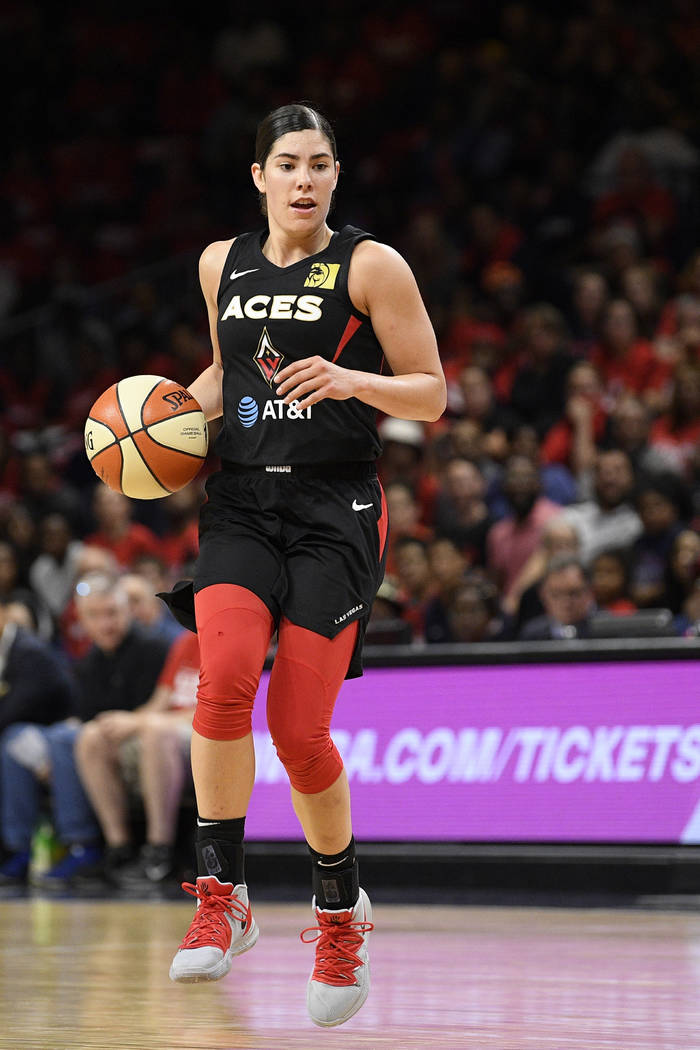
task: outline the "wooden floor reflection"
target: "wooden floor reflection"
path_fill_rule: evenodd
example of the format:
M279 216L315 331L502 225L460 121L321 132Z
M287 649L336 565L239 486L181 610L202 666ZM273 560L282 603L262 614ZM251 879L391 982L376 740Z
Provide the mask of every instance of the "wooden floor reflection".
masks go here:
M21 899L0 900L0 1047L16 1050L246 1050L365 1048L384 1050L491 1048L514 1050L695 1050L700 1047L700 914L633 910L375 906L376 929L371 946L373 988L365 1008L341 1029L321 1030L312 1025L305 1012L305 987L313 949L300 943L298 933L310 920L309 910L301 905L260 904L255 910L262 934L256 948L236 961L231 975L216 984L179 986L168 980L169 961L191 917L190 903Z

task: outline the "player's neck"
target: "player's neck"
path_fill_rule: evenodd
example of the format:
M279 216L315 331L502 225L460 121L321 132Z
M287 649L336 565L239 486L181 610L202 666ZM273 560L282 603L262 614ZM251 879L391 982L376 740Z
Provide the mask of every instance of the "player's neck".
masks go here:
M274 225L270 224L270 234L262 247L262 251L265 257L276 266L285 267L324 250L330 242L333 233L325 223L321 227L302 236L292 234Z

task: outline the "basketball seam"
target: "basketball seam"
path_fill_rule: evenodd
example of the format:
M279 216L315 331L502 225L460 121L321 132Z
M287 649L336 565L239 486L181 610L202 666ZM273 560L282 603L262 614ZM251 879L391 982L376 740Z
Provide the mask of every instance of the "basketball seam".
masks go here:
M160 441L150 432L149 427L156 426L161 422L165 422L168 420L159 420L154 423L144 425L143 430L154 443L162 448L169 449L173 449L173 446L167 445ZM203 456L178 448L173 450L182 455L184 455L202 462L206 459L206 454ZM202 410L193 410L169 418L185 419L187 415L200 415Z
M132 441L133 445L147 470L158 484L164 489L167 494L172 494L174 490L165 485L152 468L151 466L145 458L134 438L134 434L131 431L128 436ZM146 429L142 428L135 432L136 433L147 433ZM121 458L124 460L123 453Z
M122 406L119 390L119 382L116 385L116 393L117 401L127 432L127 438L131 439L133 445L147 470L158 484L164 489L166 493L171 494L175 491L165 485L155 473L141 452L137 444L133 439L134 433L131 429L128 422ZM138 433L145 430L143 423L143 404L156 388L162 380L159 378L143 400L139 415L143 426L135 432ZM123 492L123 474L125 462L125 458L120 444L120 451L122 455L122 462L120 474L120 487Z
M114 440L99 450L89 461L97 474L98 472L95 463L104 452L113 447L116 447L119 453L120 459L119 486L123 491L123 473L125 462L123 451L121 447L121 441L114 432L111 427L89 415L87 422L98 423L106 428L112 435Z
M97 455L106 449L112 447L113 444L118 444L120 439L116 435L112 429L105 423L91 416L87 417L86 424L91 422L104 427L113 435L113 441L101 448L96 455Z
M155 383L142 400L139 412L139 415L141 423L141 429L145 431L146 427L143 414L145 405L154 391L163 380L160 376Z

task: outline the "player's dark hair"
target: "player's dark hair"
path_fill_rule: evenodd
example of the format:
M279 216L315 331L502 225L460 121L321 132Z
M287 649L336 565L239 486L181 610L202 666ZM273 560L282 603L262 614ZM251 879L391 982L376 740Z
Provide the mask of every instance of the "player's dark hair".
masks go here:
M285 134L296 131L311 130L318 130L328 139L333 155L333 160L337 160L337 150L334 132L328 119L307 103L294 103L279 107L268 114L258 125L255 147L255 161L263 168L275 141Z
M329 120L308 103L300 102L281 106L270 112L258 125L255 146L255 162L263 168L274 144L280 137L290 132L309 130L317 130L329 141L334 162L338 159L335 135ZM261 210L265 216L267 212L265 195L260 193Z

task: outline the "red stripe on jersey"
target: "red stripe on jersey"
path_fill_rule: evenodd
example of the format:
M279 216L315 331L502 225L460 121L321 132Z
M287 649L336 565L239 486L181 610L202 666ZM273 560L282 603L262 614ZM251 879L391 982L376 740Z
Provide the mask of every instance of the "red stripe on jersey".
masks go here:
M344 332L340 340L334 356L332 362L336 362L345 346L361 325L362 321L352 315L348 321Z
M381 492L381 501L382 511L377 523L379 538L379 554L380 560L383 555L387 537L388 525L388 513L386 500L384 491L382 487Z

